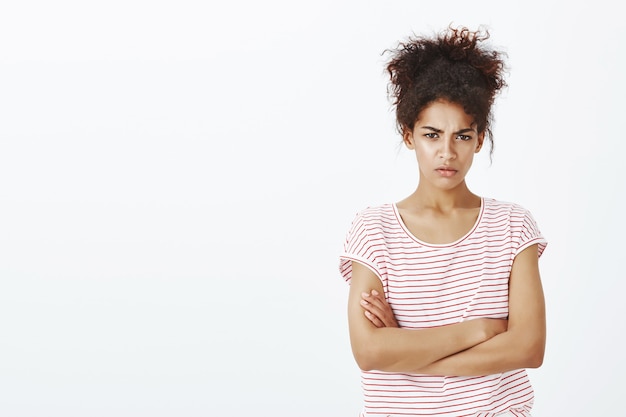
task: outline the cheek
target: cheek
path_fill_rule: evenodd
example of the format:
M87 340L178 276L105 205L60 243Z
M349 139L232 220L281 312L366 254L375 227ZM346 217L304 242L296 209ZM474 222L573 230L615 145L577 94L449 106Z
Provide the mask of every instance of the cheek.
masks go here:
M432 159L432 157L427 150L423 149L416 148L414 151L418 162L421 163L426 161L430 159Z
M433 146L427 146L430 144L422 142L415 143L414 149L417 155L431 155L435 153L436 153L436 148Z
M476 153L475 149L472 147L473 148L468 147L468 148L462 150L457 153L457 160L458 162L468 166L468 167L472 164L474 157Z

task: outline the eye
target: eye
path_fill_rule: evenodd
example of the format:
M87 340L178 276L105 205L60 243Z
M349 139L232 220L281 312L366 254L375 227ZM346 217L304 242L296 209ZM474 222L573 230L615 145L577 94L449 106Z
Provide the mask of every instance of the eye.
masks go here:
M424 136L430 139L434 139L438 138L438 134L433 132L429 133L425 133Z
M468 135L459 135L458 134L457 139L464 141L468 141L472 139L472 137Z

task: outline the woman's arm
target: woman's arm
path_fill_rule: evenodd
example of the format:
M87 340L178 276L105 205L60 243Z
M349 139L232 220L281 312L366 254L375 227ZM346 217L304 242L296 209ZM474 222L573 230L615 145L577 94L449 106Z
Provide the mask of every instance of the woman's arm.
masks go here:
M364 313L364 307L361 302L363 293L375 290L382 294L383 290L380 279L368 267L353 261L348 304L348 316L351 344L354 356L360 368L364 370L377 370L393 372L414 372L444 358L469 348L487 340L506 330L507 321L494 319L478 319L440 327L416 330L388 327L377 327Z
M467 376L493 374L523 368L536 368L542 364L545 347L546 333L544 297L539 273L537 244L527 248L517 255L513 263L509 285L509 318L507 331L469 349L449 356L423 367L418 367L413 371L424 374ZM362 307L371 309L371 314L381 315L378 311L386 309L390 310L389 306L381 302L380 296L369 295L370 303Z

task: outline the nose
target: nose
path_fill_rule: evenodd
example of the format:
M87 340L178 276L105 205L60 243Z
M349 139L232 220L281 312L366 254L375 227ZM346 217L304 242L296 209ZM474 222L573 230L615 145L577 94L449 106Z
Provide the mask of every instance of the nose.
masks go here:
M456 155L455 149L454 147L455 143L453 138L446 138L440 142L441 144L440 154L440 158L444 160L450 160L455 159Z

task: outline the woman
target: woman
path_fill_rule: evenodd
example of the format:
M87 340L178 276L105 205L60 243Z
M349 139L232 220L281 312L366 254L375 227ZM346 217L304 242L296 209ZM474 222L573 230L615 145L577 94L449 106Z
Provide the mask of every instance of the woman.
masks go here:
M492 105L496 95L505 84L503 54L483 45L489 33L451 28L433 38L419 37L410 39L393 52L387 67L391 79L390 90L394 99L398 127L406 147L415 153L420 171L416 191L400 202L366 209L357 214L348 233L340 263L340 271L350 285L348 308L350 338L354 356L362 372L364 405L361 416L530 416L534 395L525 368L538 368L543 362L546 333L544 299L538 264L546 243L530 213L519 205L479 196L471 192L464 180L475 156L491 138Z

